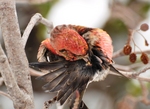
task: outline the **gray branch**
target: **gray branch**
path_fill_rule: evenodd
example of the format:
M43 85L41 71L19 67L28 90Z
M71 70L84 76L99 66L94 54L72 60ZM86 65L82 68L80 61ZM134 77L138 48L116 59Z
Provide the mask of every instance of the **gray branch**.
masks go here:
M22 43L21 36L18 23L16 11L15 6L15 0L1 0L0 3L0 25L5 45L7 56L6 58L1 48L0 69L1 73L8 91L13 100L14 105L15 109L34 109L33 96L33 94L31 82L29 71L28 63L24 49L24 47ZM7 59L8 56L8 61Z

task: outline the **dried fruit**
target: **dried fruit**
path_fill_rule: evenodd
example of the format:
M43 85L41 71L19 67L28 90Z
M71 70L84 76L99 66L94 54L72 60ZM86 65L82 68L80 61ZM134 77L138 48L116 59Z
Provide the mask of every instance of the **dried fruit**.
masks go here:
M143 52L142 53L140 58L143 63L146 64L149 62L149 58L147 54Z
M143 23L140 27L141 30L143 31L147 31L149 29L149 25L145 23Z
M134 63L136 61L137 57L135 53L131 53L129 56L129 58L130 62Z
M124 46L123 51L123 52L125 55L129 55L131 53L132 49L132 47L128 44Z
M145 38L145 46L149 46L149 44L147 40Z

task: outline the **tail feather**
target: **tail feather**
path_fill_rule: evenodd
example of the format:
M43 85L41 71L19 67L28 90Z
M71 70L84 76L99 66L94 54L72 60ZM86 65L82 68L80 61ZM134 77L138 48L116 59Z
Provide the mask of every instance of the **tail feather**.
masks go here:
M110 66L110 70L116 73L122 75L120 76L127 77L121 73L115 68L114 69L113 65L108 65Z

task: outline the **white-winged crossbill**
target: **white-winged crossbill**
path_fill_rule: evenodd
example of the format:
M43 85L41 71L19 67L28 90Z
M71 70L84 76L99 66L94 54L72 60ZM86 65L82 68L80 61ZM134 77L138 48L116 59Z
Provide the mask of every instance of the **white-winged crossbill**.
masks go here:
M51 92L57 92L57 93L56 97L52 100L60 102L61 106L64 102L68 101L70 104L70 108L73 109L87 109L87 107L82 100L82 97L85 90L90 82L104 80L108 74L110 70L112 70L118 73L119 73L112 65L113 62L112 59L113 50L112 41L109 35L104 31L98 28L90 28L82 26L70 25L59 25L54 28L51 33L49 38L43 41L40 46L39 49L37 57L39 62L33 63L29 65L39 68L42 72L47 72L47 74L41 77L39 77L48 83L42 87L46 90L48 90Z

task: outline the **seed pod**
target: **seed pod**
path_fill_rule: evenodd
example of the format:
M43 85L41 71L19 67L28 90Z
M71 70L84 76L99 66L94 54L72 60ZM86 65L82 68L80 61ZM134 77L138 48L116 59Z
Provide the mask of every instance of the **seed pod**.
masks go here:
M131 53L132 49L132 47L128 44L124 46L123 51L123 52L125 55L129 55Z
M141 30L143 31L147 31L149 29L149 25L145 23L143 23L140 27Z
M131 53L129 56L129 58L130 62L135 63L135 62L137 58L136 54L135 53Z
M149 59L148 55L145 53L143 51L140 58L143 63L146 64L148 63Z
M145 46L149 46L149 44L147 40L145 38Z

